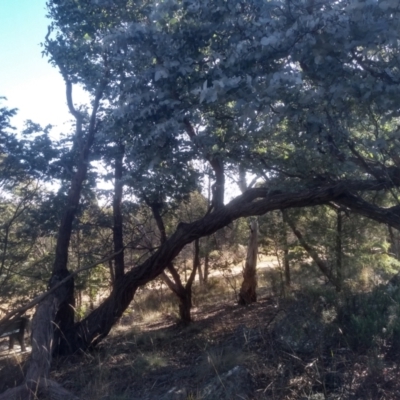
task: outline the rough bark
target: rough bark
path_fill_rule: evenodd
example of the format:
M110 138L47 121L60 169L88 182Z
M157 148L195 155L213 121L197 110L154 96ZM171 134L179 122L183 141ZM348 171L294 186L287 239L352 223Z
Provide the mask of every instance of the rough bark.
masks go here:
M256 269L257 265L258 247L258 224L255 220L250 223L250 235L245 266L243 273L243 280L241 288L239 293L238 304L243 305L247 305L257 301L257 295L256 291L257 285L257 273Z

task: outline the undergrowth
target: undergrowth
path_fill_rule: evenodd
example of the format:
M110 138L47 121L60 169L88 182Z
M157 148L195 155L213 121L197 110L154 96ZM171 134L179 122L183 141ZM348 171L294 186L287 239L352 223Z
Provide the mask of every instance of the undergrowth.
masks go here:
M224 377L239 366L249 373L246 399L400 399L398 361L400 354L400 289L396 286L381 285L362 291L355 291L347 286L341 294L328 285L304 285L301 290L286 292L284 297L278 295L280 290L279 275L275 269L265 269L259 278L259 302L248 307L236 306L234 280L240 280L240 276L231 275L211 279L206 288L194 287L194 323L186 327L177 324L177 303L175 297L166 290L142 290L108 338L91 352L56 359L51 373L52 378L83 399L103 400L168 399L167 394L174 389L174 399L202 399L206 385L220 380L227 394L230 382ZM0 390L18 383L22 379L26 355L0 358ZM232 383L239 386L244 385L239 380Z

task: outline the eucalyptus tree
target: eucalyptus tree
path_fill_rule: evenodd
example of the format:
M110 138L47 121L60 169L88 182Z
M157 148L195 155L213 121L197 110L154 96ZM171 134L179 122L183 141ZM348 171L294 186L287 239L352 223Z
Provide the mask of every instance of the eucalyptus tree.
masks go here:
M317 2L313 1L246 1L228 0L141 2L126 0L54 0L48 2L53 31L47 37L46 50L66 81L68 106L76 121L74 138L75 162L67 203L59 231L51 287L68 275L68 249L73 220L77 210L82 186L88 171L93 143L102 133L103 113L106 109L127 120L124 141L135 154L133 162L150 178L146 184L170 182L175 187L183 186L180 175L160 177L171 163L188 156L181 164L187 171L201 160L208 162L214 171L213 207L204 217L192 223L181 223L157 251L141 264L126 272L107 299L81 322L73 325L73 284L63 285L38 307L33 328L34 346L26 382L32 389L40 380L44 388L54 388L50 381L39 379L48 375L52 342L66 352L94 346L105 337L131 301L138 287L155 278L169 265L184 246L201 237L209 235L238 218L263 214L271 210L317 205L333 201L371 218L400 228L397 187L400 183L398 151L399 35L399 0ZM228 204L224 204L225 174L238 166L265 178L269 186L249 189ZM71 86L79 82L94 96L90 112L74 107ZM364 192L389 190L393 197L392 207L384 208L362 196ZM52 323L54 319L63 332L64 342L52 341ZM109 136L110 143L117 143L113 134Z

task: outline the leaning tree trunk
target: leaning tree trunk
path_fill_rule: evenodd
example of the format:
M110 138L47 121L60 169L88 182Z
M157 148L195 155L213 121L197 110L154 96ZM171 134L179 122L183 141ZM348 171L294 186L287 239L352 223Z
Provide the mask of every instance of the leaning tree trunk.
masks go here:
M390 182L379 183L374 180L355 182L351 181L347 182L323 185L318 182L314 187L284 193L266 188L255 188L247 190L243 195L237 197L225 206L192 223L180 223L176 230L160 248L144 262L126 273L124 279L118 283L108 298L82 321L76 324L68 335L73 351L84 350L95 346L107 336L112 327L122 315L132 300L137 288L156 278L180 252L184 246L201 237L209 236L239 218L265 214L271 211L299 207L322 205L333 201L346 206L358 213L383 223L390 224L400 231L400 215L390 209L384 209L373 205L355 196L351 192L370 190L374 191L384 189ZM0 400L11 398L0 396Z
M243 280L241 288L239 293L238 304L243 305L247 305L257 301L257 296L256 292L257 284L257 277L256 272L258 249L258 225L256 219L250 223L250 235L245 266L243 273Z

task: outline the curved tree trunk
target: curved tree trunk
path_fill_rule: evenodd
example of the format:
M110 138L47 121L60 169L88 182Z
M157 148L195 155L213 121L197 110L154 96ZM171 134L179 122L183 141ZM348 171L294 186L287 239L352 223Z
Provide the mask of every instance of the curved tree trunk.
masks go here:
M250 235L245 266L243 273L243 280L241 288L239 293L238 304L243 305L247 305L257 301L257 295L256 291L257 285L257 276L256 269L257 265L258 247L258 224L256 220L253 220L250 225Z
M383 209L361 200L351 194L348 190L383 190L388 183L377 184L376 180L327 185L322 187L318 182L316 186L294 192L271 191L266 188L258 188L250 189L219 210L212 212L199 220L189 224L183 223L179 224L174 234L150 257L145 262L126 273L124 278L100 306L79 323L67 334L73 350L85 350L98 344L103 338L107 336L112 327L116 323L130 303L138 287L143 285L157 277L179 253L184 246L198 238L210 235L238 218L264 214L270 211L295 207L313 206L335 201L352 208L356 212L374 219L379 222L389 223L400 230L400 214L391 209Z

